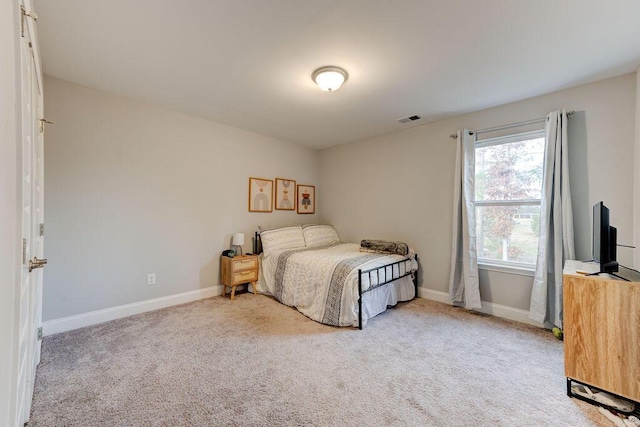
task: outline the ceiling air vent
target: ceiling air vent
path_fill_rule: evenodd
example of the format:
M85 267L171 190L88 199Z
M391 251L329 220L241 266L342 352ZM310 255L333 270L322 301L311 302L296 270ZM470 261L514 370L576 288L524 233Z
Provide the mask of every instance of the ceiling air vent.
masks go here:
M397 121L404 124L405 123L407 123L419 120L421 119L421 117L417 115L414 115L406 117L398 119L397 120Z

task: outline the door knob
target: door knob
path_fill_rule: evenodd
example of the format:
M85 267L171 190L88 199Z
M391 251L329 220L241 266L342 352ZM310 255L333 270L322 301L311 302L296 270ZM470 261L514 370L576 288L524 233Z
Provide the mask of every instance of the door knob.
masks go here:
M35 256L32 261L31 259L29 262L29 271L30 273L33 269L40 268L47 264L47 259L39 259Z

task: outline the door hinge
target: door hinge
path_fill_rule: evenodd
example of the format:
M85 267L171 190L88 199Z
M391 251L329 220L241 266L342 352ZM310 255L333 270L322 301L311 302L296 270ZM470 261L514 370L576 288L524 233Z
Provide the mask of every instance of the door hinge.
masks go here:
M44 223L40 223L39 228L39 234L40 236L44 236L45 232L45 225Z
M40 120L39 118L40 124L40 133L43 133L45 129L45 124L54 124L54 122L49 121L43 118L41 118Z
M25 238L23 238L22 253L22 264L25 264L26 262L27 241L27 239Z
M42 335L42 327L38 327L37 332L37 338L38 340L42 340L43 336Z
M35 12L27 12L25 6L20 6L22 18L21 16L21 37L24 37L25 31L25 18L29 17L30 18L37 22L37 18L38 18Z
M33 12L27 12L26 8L23 6L21 6L21 13L26 17L32 18L35 21L37 21L37 14L36 14Z

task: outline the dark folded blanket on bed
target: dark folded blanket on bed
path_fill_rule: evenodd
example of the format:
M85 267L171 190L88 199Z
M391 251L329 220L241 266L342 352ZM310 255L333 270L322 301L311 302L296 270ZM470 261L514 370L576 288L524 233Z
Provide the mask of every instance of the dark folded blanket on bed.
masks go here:
M390 254L409 255L409 248L407 244L402 242L395 242L380 240L370 240L366 239L361 241L360 250L362 252L383 253Z

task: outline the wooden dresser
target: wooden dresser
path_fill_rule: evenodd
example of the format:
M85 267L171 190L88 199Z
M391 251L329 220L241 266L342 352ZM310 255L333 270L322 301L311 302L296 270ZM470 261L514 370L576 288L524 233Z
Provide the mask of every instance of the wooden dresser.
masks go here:
M236 292L236 286L251 283L254 294L257 294L256 289L256 283L258 279L259 264L257 255L242 255L233 257L233 258L222 256L221 275L221 282L224 286L223 295L226 295L227 287L231 287L231 300L233 300Z
M620 274L634 282L627 282L606 274L598 276L587 276L576 271L594 272L598 270L598 265L594 263L583 263L579 261L567 261L563 272L564 338L565 374L568 380L574 380L635 401L640 403L640 274L620 268Z

